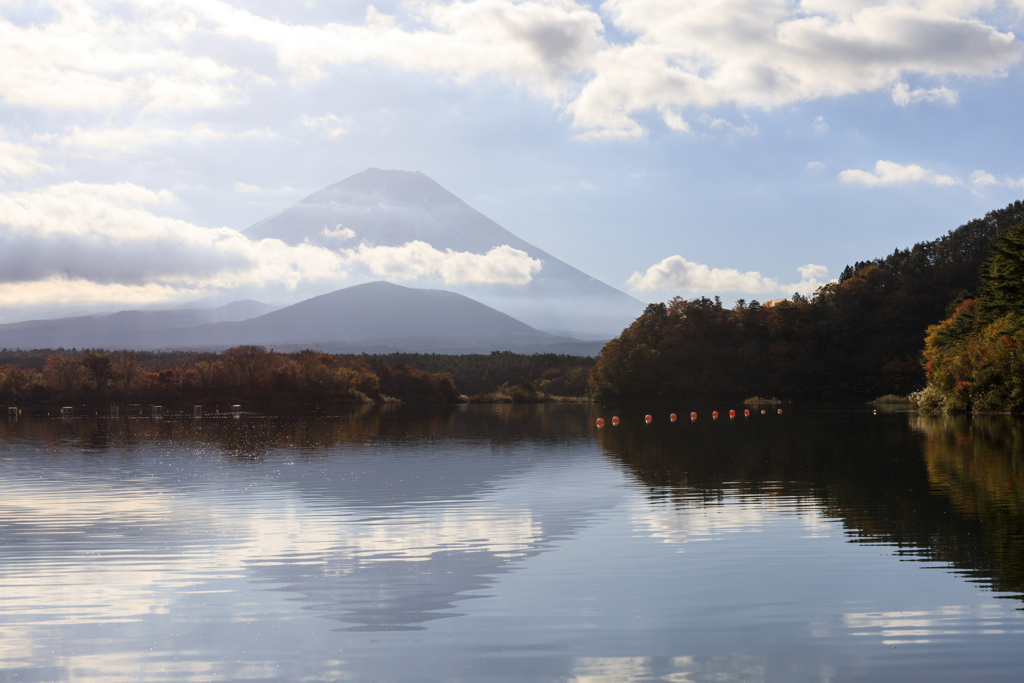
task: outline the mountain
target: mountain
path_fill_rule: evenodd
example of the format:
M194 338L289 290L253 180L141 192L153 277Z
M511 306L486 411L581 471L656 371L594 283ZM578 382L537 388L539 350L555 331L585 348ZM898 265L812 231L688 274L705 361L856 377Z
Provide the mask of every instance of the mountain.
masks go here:
M185 328L193 328L212 323L244 320L262 315L278 307L251 300L242 300L212 309L129 310L110 314L79 316L54 319L25 321L0 325L0 348L126 348L146 333Z
M123 348L150 349L171 347L224 348L245 344L264 345L282 350L312 348L335 352L391 352L484 353L496 350L596 355L603 343L584 342L543 332L463 295L440 290L415 289L383 282L372 282L335 291L248 320L162 328L144 325L149 314L135 311L122 314L0 325L0 348Z
M542 261L542 268L527 285L449 286L540 329L568 331L584 335L615 336L645 308L642 302L584 273L523 240L483 215L422 173L372 168L317 192L247 229L244 234L253 239L276 238L294 246L306 242L336 248L364 243L371 246L399 246L418 239L438 249L483 254L495 247L507 245ZM346 228L354 232L354 237L344 238Z

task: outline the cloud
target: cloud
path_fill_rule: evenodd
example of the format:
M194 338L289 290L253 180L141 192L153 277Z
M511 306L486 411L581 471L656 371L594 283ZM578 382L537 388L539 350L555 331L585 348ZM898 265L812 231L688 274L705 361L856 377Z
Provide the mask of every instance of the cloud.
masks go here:
M356 235L355 231L341 224L337 224L332 230L325 225L321 233L326 237L347 240L353 239Z
M0 17L0 95L6 103L53 109L109 110L136 103L156 110L218 108L237 99L238 86L231 82L237 71L207 55L188 55L181 45L187 37L201 33L194 14L185 11L186 6L168 3L162 7L137 3L136 11L120 16L103 2L91 3L72 0L55 0L49 4L56 18L52 21L20 25Z
M412 280L430 277L441 277L447 285L487 284L524 285L532 281L532 274L541 271L542 261L529 256L526 252L504 245L493 248L485 254L475 254L467 252L456 252L450 249L443 252L422 241L412 241L397 247L381 245L371 246L363 243L358 248L344 251L349 261L365 264L375 275L396 280Z
M757 125L749 123L739 126L725 119L717 118L711 116L705 113L699 117L698 121L711 129L727 131L729 137L739 137L752 136L758 133Z
M822 265L808 264L797 269L803 279L808 280L828 277L828 268Z
M782 0L693 0L682 4L655 0L606 0L598 11L577 0L429 0L399 5L402 14L389 16L369 5L363 22L315 25L281 21L217 0L130 0L118 5L97 1L53 0L53 20L23 26L0 17L0 96L8 104L57 109L113 111L132 105L148 112L213 109L244 101L252 87L279 82L282 74L294 84L316 81L347 65L367 63L414 73L432 73L459 83L493 76L542 97L564 112L581 137L593 139L639 138L647 133L636 116L655 110L671 130L689 131L685 111L727 106L763 109L862 92L889 90L899 107L919 102L954 104L958 95L946 86L911 88L903 78L998 77L1019 61L1024 47L1012 34L986 22L990 0L912 3L896 0L863 3L789 2ZM241 69L228 63L237 47L254 45L271 50L277 64ZM345 135L347 128L334 114L304 117L300 122L329 139ZM757 131L745 125L732 132Z
M754 294L784 292L788 293L799 292L806 295L812 294L821 286L828 282L828 268L822 265L808 264L797 269L801 276L801 281L782 285L775 279L767 277L756 271L741 272L735 269L721 269L691 262L676 254L650 267L643 273L635 272L626 283L634 291L664 290L670 291L713 292L717 291L738 292Z
M807 264L797 268L802 279L797 282L782 286L780 289L787 293L798 293L808 296L812 295L819 287L837 280L829 279L829 272L827 267L822 265Z
M39 171L52 170L50 166L40 161L38 151L31 146L9 141L2 137L3 130L0 128L0 179L14 177L26 177L34 175Z
M999 76L1020 59L1022 46L1012 33L1002 32L978 18L978 11L989 4L982 1L945 4L892 2L833 4L815 0L793 4L782 0L699 0L676 4L659 0L607 0L601 10L619 32L636 37L631 43L607 45L592 56L592 72L567 108L576 127L606 137L632 138L645 134L633 116L645 110L671 108L708 108L724 105L769 109L790 103L894 88L908 72L924 77L965 76ZM944 88L914 90L899 88L894 97L915 101L950 102L956 95Z
M236 192L243 193L255 193L263 191L259 186L248 184L238 181L234 182L234 188Z
M317 131L324 137L330 139L336 139L346 134L347 130L341 125L341 119L333 114L329 113L319 117L303 116L300 120L301 124L306 127Z
M830 128L827 122L825 122L824 116L817 116L812 124L814 130L816 134L823 134L829 131Z
M668 109L663 109L661 113L666 126L672 130L679 132L688 133L692 132L688 123L684 120L682 116Z
M971 176L971 183L977 187L998 186L1013 188L1024 189L1024 176L1017 178L1005 177L1001 180L989 173L982 170L975 170Z
M158 301L186 293L272 284L294 289L300 282L343 279L348 276L347 263L340 253L308 244L292 247L273 239L254 241L229 228L208 228L158 214L176 203L176 197L166 190L156 191L129 183L106 185L75 182L26 192L0 194L0 278L6 306L53 297L50 301L102 300L106 295L117 301Z
M916 89L912 91L906 83L900 82L893 86L892 93L893 102L899 106L904 107L917 102L924 102L945 104L950 106L958 103L958 94L954 91L944 87L929 89Z
M766 277L755 271L743 272L733 269L710 268L706 265L689 262L680 255L671 256L648 268L644 274L635 271L626 284L635 291L665 290L716 291L733 291L756 293L777 291L779 287L777 281Z
M951 186L963 184L960 179L951 176L938 174L933 171L917 165L902 165L888 160L880 160L875 164L874 172L852 169L842 171L838 177L842 182L870 187L902 185L913 183L924 183L939 186Z

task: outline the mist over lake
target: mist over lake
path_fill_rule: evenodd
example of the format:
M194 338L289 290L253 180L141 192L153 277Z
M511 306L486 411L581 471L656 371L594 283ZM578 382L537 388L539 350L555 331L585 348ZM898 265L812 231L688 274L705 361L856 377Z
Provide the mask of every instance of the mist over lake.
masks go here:
M5 418L0 424L0 681L305 680L685 681L690 680L1018 680L1024 664L1024 467L1024 424L1014 417L926 418L915 414L793 407L729 420L726 406L698 406L698 420L668 421L669 406L540 405L361 406L330 415L185 419ZM622 424L597 429L594 420L615 415Z

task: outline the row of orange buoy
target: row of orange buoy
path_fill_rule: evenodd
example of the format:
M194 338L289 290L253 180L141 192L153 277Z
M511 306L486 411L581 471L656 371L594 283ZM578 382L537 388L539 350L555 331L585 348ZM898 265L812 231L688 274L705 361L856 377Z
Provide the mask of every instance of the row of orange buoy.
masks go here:
M612 426L620 424L620 418L616 416L612 416L611 420ZM596 423L597 427L603 427L606 423L603 418L597 418ZM653 421L653 415L647 414L644 419L646 424L651 424ZM675 413L671 413L669 418L672 423L676 422L678 417ZM698 417L697 412L691 412L690 417L691 421L696 421ZM730 410L729 415L730 419L735 418L737 414L735 410ZM716 411L712 411L712 419L718 419L720 414ZM743 411L744 417L749 417L751 412L748 408ZM779 407L777 414L782 414L783 410ZM759 412L764 415L768 412L764 409Z

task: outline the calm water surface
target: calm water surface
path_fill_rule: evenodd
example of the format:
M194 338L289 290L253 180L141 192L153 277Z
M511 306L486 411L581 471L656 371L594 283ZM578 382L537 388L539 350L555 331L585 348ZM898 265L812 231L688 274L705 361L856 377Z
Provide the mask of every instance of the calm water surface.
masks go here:
M6 419L0 423L0 681L473 680L515 681L890 680L1024 680L1024 423L1014 418L934 419L866 411L787 410L786 414L669 423L663 408L649 427L631 410L570 406L365 407L343 415L312 418L170 419ZM619 427L594 428L594 419L622 415Z

